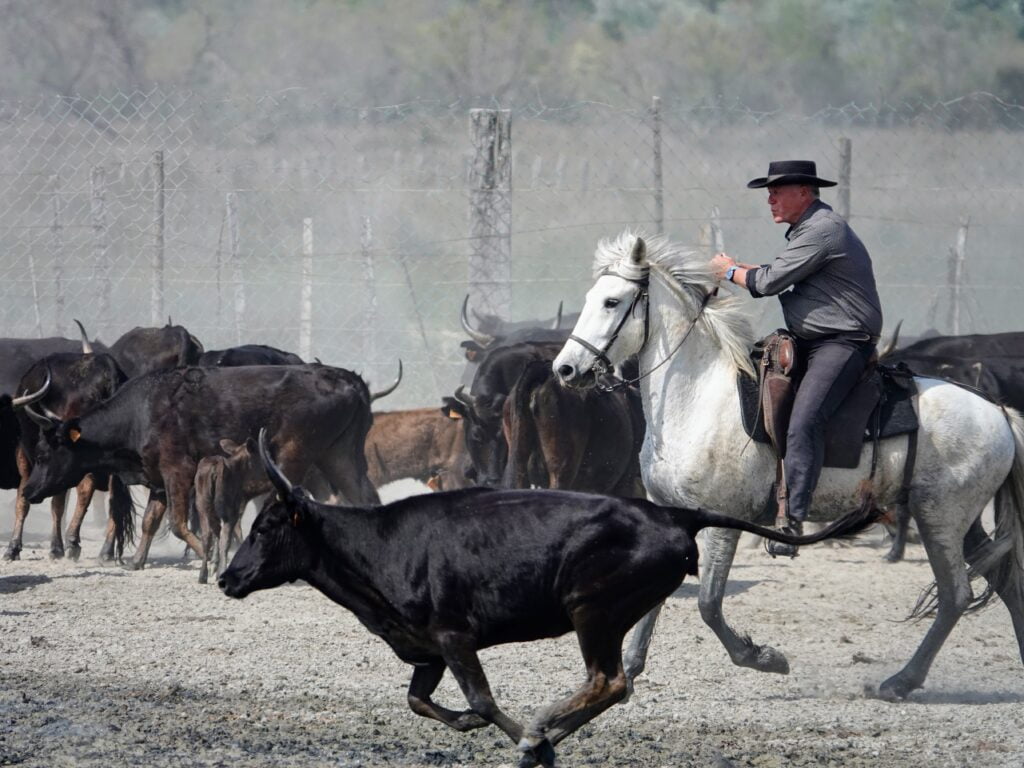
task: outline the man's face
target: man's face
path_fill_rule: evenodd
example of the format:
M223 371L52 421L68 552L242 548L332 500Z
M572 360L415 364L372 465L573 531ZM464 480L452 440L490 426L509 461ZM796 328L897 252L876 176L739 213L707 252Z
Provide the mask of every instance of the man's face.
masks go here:
M787 184L768 188L768 202L775 223L795 224L813 199L809 189L806 185Z

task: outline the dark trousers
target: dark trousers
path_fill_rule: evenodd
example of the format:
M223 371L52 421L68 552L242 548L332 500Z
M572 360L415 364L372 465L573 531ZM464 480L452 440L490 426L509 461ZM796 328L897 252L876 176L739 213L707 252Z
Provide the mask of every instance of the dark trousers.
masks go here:
M798 353L802 359L803 373L798 385L787 433L786 453L784 463L788 497L788 515L792 520L801 521L806 519L824 460L825 428L827 421L858 382L874 349L874 342L841 337L830 337L822 340L798 340Z

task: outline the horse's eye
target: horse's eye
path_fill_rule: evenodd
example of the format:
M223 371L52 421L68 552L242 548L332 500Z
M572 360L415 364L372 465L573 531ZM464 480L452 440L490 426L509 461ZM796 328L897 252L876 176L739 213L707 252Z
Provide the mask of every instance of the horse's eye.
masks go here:
M604 307L609 309L614 308L620 304L620 300L616 298L607 298L604 303Z

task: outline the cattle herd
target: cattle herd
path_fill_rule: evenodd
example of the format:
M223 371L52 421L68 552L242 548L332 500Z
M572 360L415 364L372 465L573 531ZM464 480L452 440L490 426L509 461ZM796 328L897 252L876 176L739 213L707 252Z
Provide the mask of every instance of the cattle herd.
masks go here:
M515 324L468 312L468 297L460 314L467 363L462 382L441 402L413 410L374 410L375 401L393 391L402 379L375 393L359 374L257 343L210 352L182 325L131 329L108 347L79 330L81 338L0 339L0 486L17 491L13 531L3 559L19 560L29 506L50 499L52 522L50 557L80 558L82 522L95 490L109 492L107 531L98 558L141 570L162 522L200 558L199 581L208 582L210 559L220 588L234 598L301 578L350 611L414 670L407 697L413 712L464 731L494 724L520 748L522 766L554 764L557 742L632 692L632 678L623 672L622 643L627 632L697 570L696 532L707 526L733 528L801 545L858 532L877 520L877 510L860 509L803 540L700 509L673 509L646 501L639 456L645 433L645 415L636 386L566 388L551 369L575 321L558 311L548 320ZM481 648L572 633L577 633L588 677L574 694L543 709L527 724L519 724L497 706L477 655ZM895 337L882 359L980 392L990 399L1024 411L1024 333L927 338L897 349ZM445 671L450 669L471 706L466 712L446 709L430 699ZM379 487L409 477L437 492L380 506ZM892 560L900 559L910 519L896 519ZM253 501L260 510L248 534L241 530L242 512ZM149 495L145 510L135 510L129 488L137 484ZM65 531L63 522L67 492L74 487L78 503ZM636 375L635 358L616 370L620 385Z

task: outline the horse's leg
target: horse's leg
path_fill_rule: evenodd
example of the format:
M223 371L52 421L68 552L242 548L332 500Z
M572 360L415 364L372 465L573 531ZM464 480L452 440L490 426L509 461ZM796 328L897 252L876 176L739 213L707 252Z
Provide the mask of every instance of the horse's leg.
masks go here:
M949 505L951 500L945 500L946 510L937 508L931 512L944 524L937 524L926 514L917 514L918 527L935 579L938 606L935 619L915 653L905 667L882 683L878 692L880 697L889 700L903 699L912 691L922 685L937 654L960 617L971 602L972 593L964 560L963 549L966 530L958 528L950 518L954 514ZM964 519L965 528L970 524Z
M64 557L65 551L62 534L63 520L66 508L67 496L67 490L54 495L51 499L51 519L52 523L51 534L50 559L59 559Z
M1017 640L1022 661L1024 661L1024 578L1014 565L1012 557L1004 557L994 564L989 563L989 569L981 571L1009 611ZM966 559L974 568L979 568L996 545L984 530L980 520L976 520L967 533L964 549Z
M633 688L633 681L644 671L647 656L657 620L664 603L660 602L644 616L635 626L625 656L625 672L627 679L627 695L631 695Z
M464 732L489 725L488 721L471 711L457 712L441 706L432 701L431 695L436 689L443 676L446 666L442 660L415 666L407 697L409 705L413 712L424 717L435 719L456 730Z
M81 540L80 531L86 513L92 500L95 489L95 480L92 474L87 474L76 488L76 506L74 514L67 528L67 557L77 561L81 552Z
M885 557L885 560L889 562L899 562L904 558L907 539L909 529L910 513L908 505L904 504L899 504L896 508L896 529L890 551Z
M747 636L740 636L726 623L722 611L722 604L731 566L735 553L740 532L726 529L710 528L705 530L704 561L701 577L698 604L701 615L706 624L712 629L726 650L735 665L752 668L759 671L786 674L790 671L788 661L782 653L769 646L758 646Z

